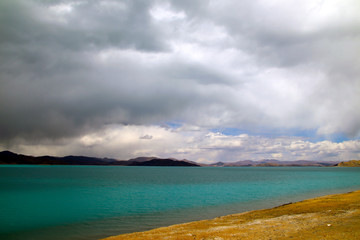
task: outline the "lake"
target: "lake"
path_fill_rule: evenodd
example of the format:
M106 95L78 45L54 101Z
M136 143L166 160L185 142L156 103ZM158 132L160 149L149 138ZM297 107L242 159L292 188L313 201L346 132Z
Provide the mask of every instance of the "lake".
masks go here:
M345 192L360 189L360 168L312 167L230 167L226 168L204 167L134 167L112 166L41 166L19 165L0 165L0 239L69 240L90 240L123 233L146 230L167 225L209 218L256 209L272 207L285 203L328 194Z

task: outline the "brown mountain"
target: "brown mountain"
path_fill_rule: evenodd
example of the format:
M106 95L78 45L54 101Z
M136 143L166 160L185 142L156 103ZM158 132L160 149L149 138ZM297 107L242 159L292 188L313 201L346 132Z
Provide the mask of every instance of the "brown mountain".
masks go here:
M341 162L336 165L336 166L341 167L360 167L360 160L349 160L351 161Z

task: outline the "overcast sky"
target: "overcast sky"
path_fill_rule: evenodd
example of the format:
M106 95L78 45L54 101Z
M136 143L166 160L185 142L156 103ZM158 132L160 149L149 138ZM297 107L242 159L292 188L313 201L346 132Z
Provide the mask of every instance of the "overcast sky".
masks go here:
M164 0L91 1L72 0L0 0L0 150L11 150L19 153L37 155L83 155L127 159L139 156L150 156L184 158L200 162L232 161L271 158L282 160L341 160L360 159L360 4L358 0L223 0L219 1L191 0L168 1Z

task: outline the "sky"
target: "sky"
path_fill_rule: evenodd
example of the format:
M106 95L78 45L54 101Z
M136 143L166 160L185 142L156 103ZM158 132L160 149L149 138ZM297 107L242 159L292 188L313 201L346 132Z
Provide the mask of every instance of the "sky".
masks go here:
M0 150L8 150L31 155L80 155L126 159L141 156L172 157L205 163L264 159L334 161L360 159L360 4L358 0L223 0L219 1L207 0L103 0L0 0Z

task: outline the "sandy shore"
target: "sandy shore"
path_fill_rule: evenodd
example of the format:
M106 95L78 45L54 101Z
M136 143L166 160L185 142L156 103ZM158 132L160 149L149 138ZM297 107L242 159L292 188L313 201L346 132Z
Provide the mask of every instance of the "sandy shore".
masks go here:
M300 202L284 205L270 209L252 211L239 214L235 214L208 220L193 222L155 229L150 231L127 234L106 238L106 240L135 240L154 239L184 240L197 239L201 240L244 239L352 239L360 239L360 191L356 191L348 193L332 195L306 200Z

